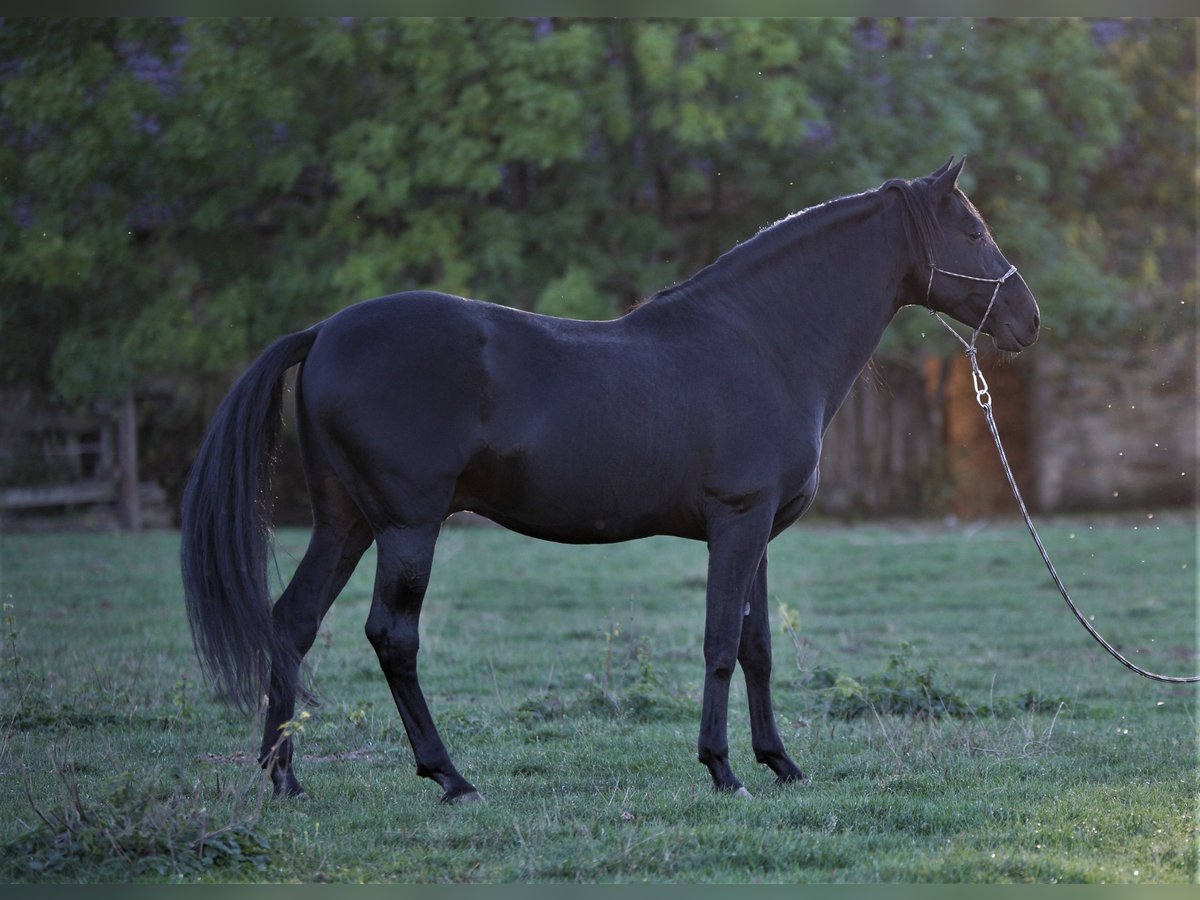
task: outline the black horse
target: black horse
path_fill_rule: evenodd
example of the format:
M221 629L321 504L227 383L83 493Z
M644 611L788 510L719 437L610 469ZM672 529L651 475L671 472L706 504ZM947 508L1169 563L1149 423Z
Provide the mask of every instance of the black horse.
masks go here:
M821 437L898 309L924 305L991 335L997 348L1016 352L1035 341L1040 326L1036 300L997 247L977 210L956 185L963 163L949 161L931 175L826 202L768 226L694 275L609 322L560 320L433 292L411 292L362 302L270 345L224 398L192 468L182 507L182 574L189 620L204 668L230 697L251 708L268 695L261 758L279 794L300 795L286 723L294 717L301 660L313 643L323 617L372 541L379 556L367 631L413 747L417 774L437 781L447 802L479 799L475 788L454 767L426 705L417 677L418 623L440 526L454 511L471 510L520 533L563 543L604 543L662 534L707 541L709 552L699 755L718 790L746 793L728 763L727 701L735 663L745 673L754 755L785 783L805 777L783 749L770 698L771 652L767 605L767 544L805 512L816 495ZM311 542L290 583L272 607L268 585L270 467L281 419L282 375L300 363L294 400L314 523Z

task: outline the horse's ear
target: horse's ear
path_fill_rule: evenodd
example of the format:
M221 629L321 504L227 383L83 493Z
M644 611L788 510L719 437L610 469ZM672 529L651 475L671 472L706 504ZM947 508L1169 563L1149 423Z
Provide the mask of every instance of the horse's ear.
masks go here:
M929 175L928 178L932 180L937 178L942 175L947 171L955 159L952 155L943 165Z
M939 170L933 174L933 181L932 188L935 196L946 196L954 190L959 176L966 162L966 157L962 157L956 164L951 165L949 162Z

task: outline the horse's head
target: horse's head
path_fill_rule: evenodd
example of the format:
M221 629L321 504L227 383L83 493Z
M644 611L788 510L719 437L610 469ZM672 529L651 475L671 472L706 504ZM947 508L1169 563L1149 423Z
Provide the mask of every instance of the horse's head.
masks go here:
M914 183L925 191L939 226L929 248L931 257L921 275L924 305L992 337L997 349L1018 352L1036 341L1040 325L1039 310L1035 299L1022 277L1003 255L978 211L956 184L965 162L965 158L951 166L952 159L935 172Z

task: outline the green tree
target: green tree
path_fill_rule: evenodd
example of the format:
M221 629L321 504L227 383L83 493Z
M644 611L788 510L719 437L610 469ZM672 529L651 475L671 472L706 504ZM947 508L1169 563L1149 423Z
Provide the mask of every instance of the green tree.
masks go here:
M4 382L53 386L74 400L118 396L135 376L122 347L121 323L163 284L157 267L141 265L134 222L148 214L157 172L145 162L156 155L155 120L163 108L162 95L149 73L138 71L121 48L133 44L164 53L172 40L171 30L152 20L6 20L0 31L0 57L6 70L0 97L5 136L0 148L0 204L9 213L0 218L0 275L4 297L0 320L4 335L0 374Z
M695 270L775 218L831 197L926 173L952 153L971 156L966 185L1042 301L1048 340L1111 339L1131 316L1174 323L1166 304L1195 273L1184 260L1193 235L1195 23L1174 21L826 19L680 19L660 20L442 19L288 20L5 20L0 27L0 199L10 214L0 218L0 383L30 385L74 403L116 396L150 375L226 379L269 339L367 297L410 288L435 288L577 317L609 316ZM933 352L917 340L924 321L905 316L884 352Z
M1194 20L1134 20L1110 25L1111 35L1105 46L1108 61L1131 93L1131 109L1120 139L1092 180L1088 203L1102 232L1105 267L1122 278L1123 331L1128 340L1149 344L1171 335L1195 334L1197 285L1197 182L1196 61L1196 24Z

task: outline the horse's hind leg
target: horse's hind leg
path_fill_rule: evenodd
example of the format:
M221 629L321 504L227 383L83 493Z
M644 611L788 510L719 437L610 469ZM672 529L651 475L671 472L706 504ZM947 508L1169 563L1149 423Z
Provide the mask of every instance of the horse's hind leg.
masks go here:
M286 726L294 718L301 660L313 644L321 621L351 575L373 538L365 520L337 484L331 480L313 487L315 524L308 548L293 578L272 611L275 642L260 762L270 774L276 795L299 796L305 794L293 771L292 741Z
M747 597L747 609L742 627L737 660L744 673L748 698L753 750L757 761L770 767L775 773L779 784L798 781L805 777L800 769L787 755L777 729L771 702L770 683L772 667L771 640L767 604L767 559L764 554Z
M426 526L390 527L377 533L378 565L374 598L366 626L366 633L377 654L413 749L417 774L435 780L443 790L442 802L461 802L481 799L476 790L455 768L437 731L418 682L419 618L430 575L435 543L440 529L440 522Z

